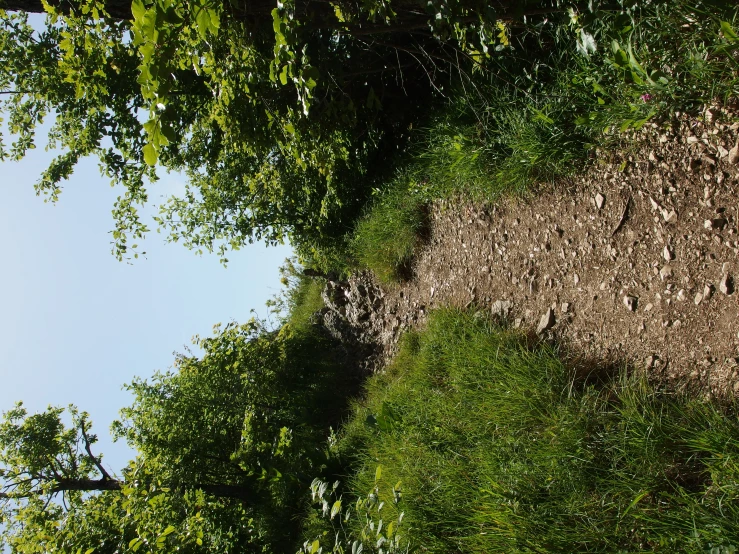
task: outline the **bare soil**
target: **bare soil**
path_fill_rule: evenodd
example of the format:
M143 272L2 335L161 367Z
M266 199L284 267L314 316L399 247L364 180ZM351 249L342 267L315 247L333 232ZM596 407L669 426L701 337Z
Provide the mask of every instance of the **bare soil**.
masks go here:
M411 281L382 290L383 309L376 332L388 354L393 351L401 330L424 322L428 309L441 306L476 307L499 316L515 327L563 345L565 351L610 364L626 364L647 370L653 380L719 397L733 396L739 389L739 297L734 280L739 278L739 198L736 193L739 186L739 118L734 110L714 106L698 119L680 115L664 125L650 124L633 135L629 148L598 152L594 163L584 174L542 188L528 198L504 199L489 206L474 205L462 199L432 205L430 238L417 260Z

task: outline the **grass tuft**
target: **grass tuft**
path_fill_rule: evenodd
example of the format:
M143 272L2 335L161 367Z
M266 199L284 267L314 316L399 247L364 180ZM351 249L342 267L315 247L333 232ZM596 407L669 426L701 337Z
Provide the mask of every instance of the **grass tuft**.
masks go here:
M370 380L365 400L357 404L334 450L355 469L345 496L373 499L404 513L401 532L420 551L447 553L451 552L544 553L600 552L729 553L739 548L739 427L736 416L728 416L712 404L652 389L639 379L622 377L604 386L578 385L551 347L528 347L519 336L471 314L448 310L433 313L426 331L409 337L387 372ZM354 538L366 533L368 523L357 518ZM379 509L372 514L378 526Z
M368 212L357 224L351 244L352 251L360 267L372 270L381 282L388 283L395 282L409 278L412 270L412 262L417 245L421 241L427 225L427 213L424 203L404 184L408 181L400 176L391 188L379 196Z

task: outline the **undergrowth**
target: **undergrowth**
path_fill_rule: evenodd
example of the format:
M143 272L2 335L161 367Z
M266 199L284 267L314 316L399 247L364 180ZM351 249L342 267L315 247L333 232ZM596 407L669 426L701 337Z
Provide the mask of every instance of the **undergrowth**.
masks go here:
M697 114L706 103L727 101L739 93L739 37L737 33L737 4L726 0L620 0L615 3L585 2L533 26L503 30L506 40L501 50L480 58L470 71L459 70L458 86L447 93L447 105L425 128L413 130L411 144L401 160L389 160L398 167L396 177L371 185L383 191L382 200L371 202L367 212L343 248L345 252L313 253L324 265L340 259L341 270L369 266L385 280L401 278L406 272L414 241L409 236L420 228L418 216L409 218L408 204L397 199L428 204L441 198L464 198L488 203L502 194L532 193L538 184L552 182L583 169L598 147L616 147L629 139L625 132L637 130L649 121L664 125L676 110Z
M314 482L313 495L320 508L306 527L306 552L321 545L323 552L355 552L361 542L365 552L383 551L534 553L732 553L739 547L739 427L737 419L709 403L654 389L638 379L621 375L608 379L575 379L550 346L528 346L519 335L501 329L477 315L447 310L433 313L425 331L407 337L398 356L384 374L373 377L334 446L334 454L354 469L344 489Z

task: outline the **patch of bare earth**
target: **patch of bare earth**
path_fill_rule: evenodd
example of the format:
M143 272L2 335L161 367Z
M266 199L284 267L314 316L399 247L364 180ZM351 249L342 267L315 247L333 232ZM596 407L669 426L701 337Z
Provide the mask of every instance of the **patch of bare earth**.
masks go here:
M629 152L600 152L595 164L583 175L543 190L528 199L508 199L491 206L476 206L463 201L443 202L432 207L431 238L417 261L413 280L383 292L383 315L378 333L390 353L402 329L423 322L430 307L475 305L505 319L515 326L563 344L567 350L597 361L645 367L656 380L694 388L721 398L739 391L739 293L735 291L739 268L739 201L738 124L731 125L731 114L715 107L699 120L677 116L669 127L652 125L641 130Z

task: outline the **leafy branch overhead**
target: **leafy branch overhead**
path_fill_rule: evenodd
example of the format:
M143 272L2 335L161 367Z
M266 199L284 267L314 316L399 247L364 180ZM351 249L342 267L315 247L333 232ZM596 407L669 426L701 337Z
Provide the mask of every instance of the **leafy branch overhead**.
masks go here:
M121 0L82 0L71 2L11 0L0 18L0 88L7 94L4 106L13 143L0 143L1 159L21 159L36 143L35 129L48 117L53 121L48 144L63 151L37 181L36 191L55 201L80 158L98 156L103 174L124 189L114 208L113 250L119 258L136 255L133 243L150 231L138 211L148 200L148 183L157 181L156 167L185 173L189 182L184 196L164 202L157 220L171 238L199 251L236 248L255 239L275 243L289 237L295 243L329 241L345 233L371 192L366 180L377 167L377 160L407 141L408 127L425 119L430 100L443 94L450 83L507 44L506 23L558 11L548 1L503 2L496 12L472 2L330 2L220 2L213 0L136 0L129 5ZM27 12L46 11L48 24L38 31L28 24Z
M136 455L117 475L108 470L94 447L97 441L87 414L74 408L51 408L32 415L19 403L0 419L0 546L7 544L13 552L131 552L167 549L188 552L261 552L262 545L269 544L278 552L295 542L298 525L286 524L312 477L325 464L326 454L318 447L341 417L342 403L333 396L344 390L345 378L326 338L307 328L297 334L287 326L277 333L254 321L241 325L217 326L213 337L195 340L202 356L179 355L171 372L155 374L150 380L137 379L127 387L135 399L113 426L113 437L126 440Z

